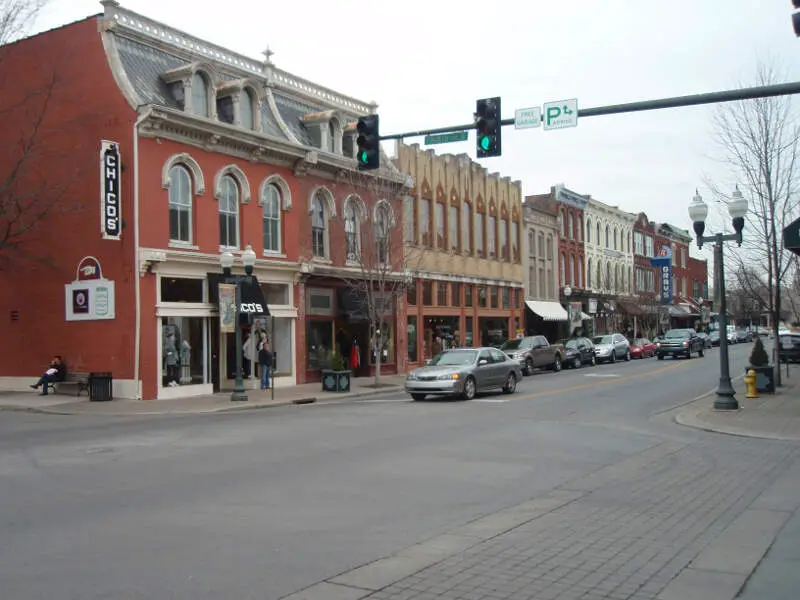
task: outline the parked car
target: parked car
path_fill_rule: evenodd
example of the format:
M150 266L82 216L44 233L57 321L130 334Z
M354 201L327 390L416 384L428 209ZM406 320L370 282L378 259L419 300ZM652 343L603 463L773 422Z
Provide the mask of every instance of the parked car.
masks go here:
M719 346L720 344L720 335L718 330L713 330L709 335L709 339L711 343L712 347L715 346Z
M779 358L779 362L800 362L800 335L796 334L785 334L779 336L779 348L778 352Z
M708 349L712 348L712 343L709 335L703 332L698 332L697 335L703 340L704 344L704 348Z
M590 339L583 337L577 337L557 342L564 347L563 364L569 367L578 368L586 364L596 365L596 358L594 345Z
M655 356L657 347L655 343L646 338L635 338L629 341L631 356L633 358L650 358Z
M597 362L610 362L614 363L619 359L623 359L629 361L631 357L630 345L627 339L621 334L616 333L593 337L592 340L595 346L595 351Z
M558 344L551 345L545 336L538 335L512 339L508 340L502 344L501 349L511 358L518 361L526 375L532 375L535 368L548 368L557 372L561 370L564 357L564 347Z
M704 343L695 330L682 328L667 331L663 339L660 343L657 353L658 360L663 360L665 356L671 356L674 358L680 356L691 358L692 354L697 353L701 358L704 354Z
M423 400L428 396L459 396L467 401L473 399L478 392L500 388L504 393L511 394L516 390L517 382L523 379L519 363L509 358L506 354L495 348L480 347L473 349L454 349L441 352L423 366L408 373L404 390L411 395L414 400Z
M745 342L751 341L748 334L745 330L739 329L741 330L736 330L735 334L737 343L747 343Z

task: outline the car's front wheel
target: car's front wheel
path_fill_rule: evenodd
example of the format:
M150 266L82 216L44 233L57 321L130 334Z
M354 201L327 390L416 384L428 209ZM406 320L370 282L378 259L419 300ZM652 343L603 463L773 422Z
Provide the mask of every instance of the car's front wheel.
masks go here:
M475 398L476 392L476 383L474 378L470 376L465 380L463 393L462 394L462 398L465 400L471 400Z
M573 364L574 368L580 368L582 365L582 360L580 356L579 356L575 358Z
M597 362L596 356L594 355L592 355L590 362L591 366L596 366Z
M529 376L533 374L533 370L534 368L532 358L528 357L525 361L525 365L524 369L525 371L525 375Z
M626 353L625 357L625 361L630 361L631 359L631 355L630 350L627 350Z
M612 363L616 363L617 361L616 352L614 351L612 351L610 359L611 364Z
M553 364L552 369L555 373L560 371L562 366L561 362L561 358L558 356L556 356Z

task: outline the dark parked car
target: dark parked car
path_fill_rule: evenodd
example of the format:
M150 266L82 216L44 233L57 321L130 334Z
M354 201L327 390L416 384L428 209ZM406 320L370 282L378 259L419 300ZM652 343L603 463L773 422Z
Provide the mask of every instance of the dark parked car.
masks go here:
M585 364L596 365L596 360L595 349L591 340L583 337L574 338L561 340L559 343L563 345L565 349L564 351L563 364L568 367L575 368L579 368Z
M673 329L666 332L657 349L657 356L659 360L663 360L665 356L674 356L672 357L684 356L691 359L693 353L697 353L701 358L704 354L704 341L699 337L694 329Z
M709 339L711 343L712 346L719 346L720 344L720 334L718 330L713 330L709 335Z
M785 334L779 336L779 362L787 363L788 362L800 362L800 335L794 334Z

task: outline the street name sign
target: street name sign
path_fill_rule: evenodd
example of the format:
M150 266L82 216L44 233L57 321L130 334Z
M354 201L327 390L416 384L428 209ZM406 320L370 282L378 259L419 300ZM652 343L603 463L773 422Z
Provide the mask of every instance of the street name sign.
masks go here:
M543 130L559 129L577 126L578 116L578 106L577 99L571 99L545 103L543 106L544 117Z
M540 126L541 122L541 107L531 107L533 108L517 109L515 112L514 125L516 129L536 128Z
M458 132L426 135L423 142L427 145L436 144L456 142L467 141L469 132L465 131Z

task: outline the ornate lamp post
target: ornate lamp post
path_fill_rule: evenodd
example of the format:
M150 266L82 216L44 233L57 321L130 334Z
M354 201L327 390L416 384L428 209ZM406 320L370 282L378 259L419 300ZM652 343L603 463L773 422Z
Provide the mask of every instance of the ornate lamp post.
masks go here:
M249 243L241 255L246 275L232 275L232 269L234 262L234 256L230 251L220 255L220 262L226 282L236 286L235 297L235 328L236 362L235 383L234 390L231 395L231 401L247 401L248 397L245 391L243 377L243 360L242 335L240 321L241 289L240 283L250 283L256 259L256 255Z
M709 208L697 191L688 209L689 214L697 240L698 248L702 248L704 242L714 243L714 257L717 274L715 285L719 287L720 306L719 311L720 341L720 377L714 408L720 410L737 410L739 405L735 397L735 391L732 385L730 375L727 333L727 311L724 272L724 266L723 243L727 241L735 241L740 247L742 243L742 232L744 225L744 218L747 213L748 203L736 186L732 198L727 204L735 233L731 234L718 233L710 236L704 236L705 224Z

